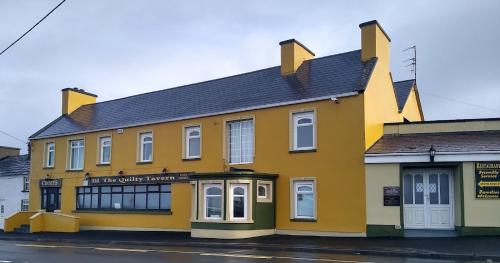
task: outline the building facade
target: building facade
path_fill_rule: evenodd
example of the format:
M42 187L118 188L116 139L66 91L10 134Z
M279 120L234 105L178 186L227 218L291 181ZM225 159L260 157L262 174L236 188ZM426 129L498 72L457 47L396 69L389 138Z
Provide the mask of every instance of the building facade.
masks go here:
M474 119L472 120L453 120L386 124L384 128L384 136L368 150L365 156L366 172L367 231L368 236L376 236L451 235L500 235L500 119Z
M423 115L414 81L402 88L392 81L390 66L390 39L376 20L361 24L361 49L319 58L301 43L293 39L281 42L281 65L243 74L109 101L96 103L97 96L76 88L63 90L62 115L30 137L32 154L30 204L32 231L127 230L187 231L196 237L237 238L273 234L340 236L366 236L364 151L383 135L384 122L422 121ZM20 215L11 222L22 222L27 216ZM33 224L33 218L44 218L44 223ZM46 225L58 219L69 223Z
M4 225L4 219L9 216L21 211L28 211L29 207L29 155L19 155L21 149L8 147L0 147L0 229L3 229Z

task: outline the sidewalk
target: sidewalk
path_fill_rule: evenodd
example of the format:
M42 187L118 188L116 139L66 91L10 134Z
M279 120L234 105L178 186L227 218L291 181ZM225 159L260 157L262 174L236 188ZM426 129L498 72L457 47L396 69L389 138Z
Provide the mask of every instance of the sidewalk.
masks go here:
M142 246L173 246L223 248L236 249L251 249L316 253L354 254L390 256L437 258L442 258L472 260L484 260L488 259L500 261L500 237L465 237L443 238L342 238L286 236L280 235L236 240L196 239L190 238L189 233L151 232L102 231L83 231L79 233L37 233L33 234L7 233L0 232L0 240L21 241L55 242L60 243L133 245Z

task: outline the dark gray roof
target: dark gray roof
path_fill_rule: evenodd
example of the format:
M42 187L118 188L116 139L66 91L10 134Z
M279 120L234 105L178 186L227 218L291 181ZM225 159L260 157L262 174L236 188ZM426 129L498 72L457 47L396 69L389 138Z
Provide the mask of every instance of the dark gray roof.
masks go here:
M60 135L78 133L96 130L103 130L176 120L199 116L204 116L280 104L284 104L296 101L312 99L354 92L363 92L376 62L376 58L362 63L360 50L348 52L305 61L294 75L287 77L282 77L278 66L233 76L128 97L94 104L84 105L67 116L63 115L30 137L31 138L52 137Z
M500 151L500 131L477 131L473 132L451 132L429 133L401 134L389 134L385 135L374 144L367 152L369 154L404 153L417 153L428 152L432 145L437 152L466 152L489 151Z
M410 92L414 85L415 81L414 79L410 79L410 80L401 81L397 82L394 82L394 89L395 89L398 106L399 111L402 111L410 93Z
M20 155L16 156L10 156L0 159L0 177L5 176L27 176L29 175L30 167L30 160L28 155Z

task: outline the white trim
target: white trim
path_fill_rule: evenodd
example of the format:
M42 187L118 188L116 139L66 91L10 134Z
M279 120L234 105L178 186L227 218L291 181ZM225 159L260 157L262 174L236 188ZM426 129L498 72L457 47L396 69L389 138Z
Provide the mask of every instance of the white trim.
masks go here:
M69 142L69 170L82 170L84 169L85 157L85 139L70 139ZM72 162L74 157L73 154L73 148L78 149L78 153L80 148L82 149L81 163L81 167L72 167ZM80 146L73 147L72 144L74 142L82 142L82 145Z
M291 230L284 230L276 229L276 234L281 235L286 235L307 236L314 236L335 237L366 237L366 233L364 232L343 232L321 231L313 231Z
M99 160L98 164L110 164L111 162L111 158L112 140L111 136L108 135L98 136L98 142L99 152L98 156ZM103 160L103 154L104 144L105 142L109 142L109 160L105 162Z
M173 232L189 232L192 230L188 229L176 229L156 228L151 228L131 227L124 227L104 226L97 226L85 225L81 225L80 228L81 231L98 230L103 230L124 231L152 231Z
M203 184L203 216L204 220L208 220L212 221L215 220L220 221L218 220L223 220L223 216L224 196L224 192L223 185L218 183L205 183L207 184ZM218 197L216 196L220 196L221 200L220 205L220 216L218 217L208 217L207 214L207 207L208 209L207 202L207 197ZM217 188L221 191L221 195L207 195L207 192L208 188L213 188L213 187Z
M291 101L278 103L267 104L258 106L242 108L234 110L223 111L205 114L194 115L183 117L167 119L162 120L153 122L145 122L122 126L117 126L109 127L101 129L94 129L77 132L64 133L55 135L30 137L29 139L31 140L47 138L63 137L64 136L80 134L102 131L120 129L140 126L163 123L176 121L183 120L192 119L225 114L241 112L260 109L276 107L303 103L326 100L330 100L333 98L338 98L354 96L359 95L359 92L348 92L346 93L336 94L332 95L319 97L315 98Z
M184 158L187 159L193 159L200 158L201 156L201 127L198 125L194 125L192 126L188 126L184 127L185 139L185 154ZM198 139L199 145L199 150L198 155L196 155L190 156L190 139ZM190 133L194 131L198 131L198 136L191 136Z
M249 118L244 118L236 120L229 120L225 122L225 126L227 127L227 131L228 141L227 140L228 164L230 165L247 164L251 164L254 162L255 154L255 117ZM236 123L240 124L239 125L239 145L240 143L239 152L239 156L240 162L231 162L232 157L231 146L231 125ZM250 161L243 161L244 154L243 149L244 142L242 141L243 135L243 125L241 124L248 122L251 124L251 156Z
M47 168L54 168L55 164L55 143L56 142L53 141L45 143L45 150L44 167ZM52 160L52 164L49 165L50 154L51 152L53 153ZM50 151L50 146L54 146L53 147L52 151Z
M421 162L426 163L430 162L430 158L429 153L426 152L422 153L399 153L377 154L365 154L365 164L388 163L410 163ZM477 161L492 161L500 159L500 151L484 151L482 152L437 152L434 159L434 162L454 162Z
M248 220L248 196L249 184L247 183L233 183L229 185L230 191L229 196L230 204L229 209L230 213L229 218L230 221L244 221ZM243 217L234 217L234 196L235 198L234 189L238 187L239 187L243 189L244 191L243 195L235 195L238 197L243 197L244 212Z
M139 133L139 162L151 162L153 161L153 157L154 143L153 135L152 131L145 131ZM144 145L146 144L151 144L151 158L149 159L145 159L143 153L144 155ZM150 142L144 142L144 139L148 137L152 139L151 140Z
M311 150L316 148L316 118L315 116L316 114L314 110L310 110L312 111L306 111L294 112L292 113L293 131L292 129L293 135L293 142L292 149L295 150ZM312 126L312 145L308 147L298 147L298 127L302 127L300 126ZM302 119L310 119L312 123L308 124L299 124L298 121Z

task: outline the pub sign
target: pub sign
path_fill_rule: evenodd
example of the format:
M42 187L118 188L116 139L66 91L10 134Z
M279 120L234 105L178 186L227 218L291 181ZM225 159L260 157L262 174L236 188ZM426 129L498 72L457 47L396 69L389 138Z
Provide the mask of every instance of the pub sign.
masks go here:
M383 187L384 197L384 206L400 206L400 187L398 186L385 186L387 187Z
M163 183L184 182L189 182L189 173L164 173L160 174L136 175L111 176L91 177L88 181L88 186L111 185L125 185L148 184L159 184Z
M62 179L43 179L39 180L39 186L40 188L57 187L61 187L62 185Z
M475 179L476 199L500 199L500 162L475 162Z

